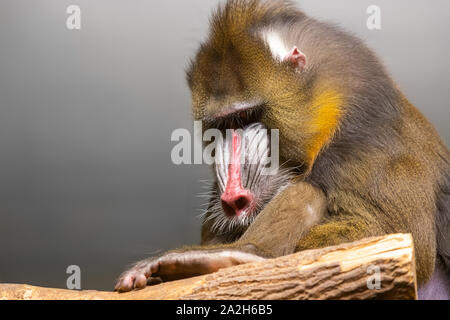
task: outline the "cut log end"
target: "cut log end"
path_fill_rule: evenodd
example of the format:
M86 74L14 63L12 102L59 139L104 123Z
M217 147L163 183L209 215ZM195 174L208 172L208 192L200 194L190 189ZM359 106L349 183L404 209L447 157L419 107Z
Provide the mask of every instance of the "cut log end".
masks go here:
M28 300L32 299L45 300L93 300L104 299L117 300L152 299L163 300L191 299L226 300L233 299L258 300L287 299L296 300L315 299L319 300L334 299L417 299L417 292L413 240L410 234L394 234L321 249L304 251L291 255L224 269L212 274L178 281L170 282L127 293L92 291L77 291L36 287L27 285L0 284L0 299Z

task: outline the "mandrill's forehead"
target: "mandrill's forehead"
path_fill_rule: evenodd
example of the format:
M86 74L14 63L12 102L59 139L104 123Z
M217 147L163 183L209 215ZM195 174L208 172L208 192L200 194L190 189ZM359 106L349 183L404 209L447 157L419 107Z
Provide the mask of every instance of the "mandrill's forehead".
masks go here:
M215 46L213 40L202 45L195 59L187 72L188 81L192 92L194 117L199 119L222 117L232 113L262 105L265 101L262 89L262 84L267 81L261 77L261 71L268 70L263 74L271 74L271 77L275 77L274 68L280 64L289 52L282 34L273 28L264 28L253 34L253 42L239 45L246 46L247 55L243 54L231 43L224 44L220 47ZM248 52L258 53L253 57L249 58Z
M211 39L202 44L195 58L191 63L187 71L187 78L191 88L195 81L201 81L203 77L209 79L208 83L212 90L221 89L224 85L238 89L242 89L247 65L262 62L258 60L263 56L275 64L284 60L293 45L293 41L289 38L285 28L280 25L274 25L256 29L250 32L247 38L237 41L233 41L226 38L220 41Z
M202 46L190 66L187 72L188 79L191 89L195 89L198 85L202 85L211 93L219 96L223 94L223 89L232 90L236 92L243 90L245 85L243 72L246 62L242 57L237 48L231 43L223 44L223 47L217 47L210 41Z
M192 92L193 108L195 118L199 119L224 117L234 112L251 108L262 104L264 102L261 98L249 84L252 80L248 75L249 71L245 63L233 49L223 52L222 56L218 57L216 53L212 53L204 52L198 57L188 72L188 81Z

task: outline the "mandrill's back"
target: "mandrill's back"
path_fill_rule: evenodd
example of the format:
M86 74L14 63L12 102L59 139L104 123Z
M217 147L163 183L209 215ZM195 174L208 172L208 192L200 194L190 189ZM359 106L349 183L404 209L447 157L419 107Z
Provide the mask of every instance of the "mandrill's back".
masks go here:
M450 266L450 153L448 149L442 141L435 129L423 115L410 103L404 98L404 105L405 115L401 133L404 138L406 151L412 154L427 173L427 177L419 183L424 183L431 179L435 192L436 202L436 206L433 211L436 212L436 231L438 255ZM410 171L414 173L414 167Z

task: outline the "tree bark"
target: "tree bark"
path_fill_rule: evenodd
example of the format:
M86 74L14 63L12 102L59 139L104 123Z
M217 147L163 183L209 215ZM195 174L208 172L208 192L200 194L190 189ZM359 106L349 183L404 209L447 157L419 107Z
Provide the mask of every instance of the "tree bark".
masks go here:
M287 299L321 299L417 299L417 293L413 242L410 234L396 234L382 237L365 239L360 241L321 249L304 251L291 255L224 269L212 274L178 281L170 282L127 293L91 291L77 291L36 287L27 285L0 284L0 300L6 299L29 300L27 299L75 300L108 299L108 300L155 299L165 300L190 299L200 300L207 299L217 300L240 299L250 300Z

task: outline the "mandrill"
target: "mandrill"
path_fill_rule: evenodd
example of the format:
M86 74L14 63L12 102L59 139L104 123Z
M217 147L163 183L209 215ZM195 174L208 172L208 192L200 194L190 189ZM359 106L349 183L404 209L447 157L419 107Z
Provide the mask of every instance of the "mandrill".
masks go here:
M209 36L200 47L187 72L188 83L192 93L193 118L203 121L204 128L234 131L232 141L221 147L229 159L225 167L215 166L216 180L209 210L205 215L201 246L182 249L140 262L120 276L115 290L126 291L143 287L155 277L164 281L212 272L224 267L292 253L297 251L335 245L364 238L394 233L411 233L414 239L417 274L421 298L449 298L450 232L450 154L433 127L399 90L378 58L362 41L333 25L312 19L286 1L230 0L219 7L212 17ZM258 177L258 170L248 166L241 154L239 129L251 130L253 125L279 130L280 161L286 165L277 175ZM267 142L261 141L248 144L250 155Z

